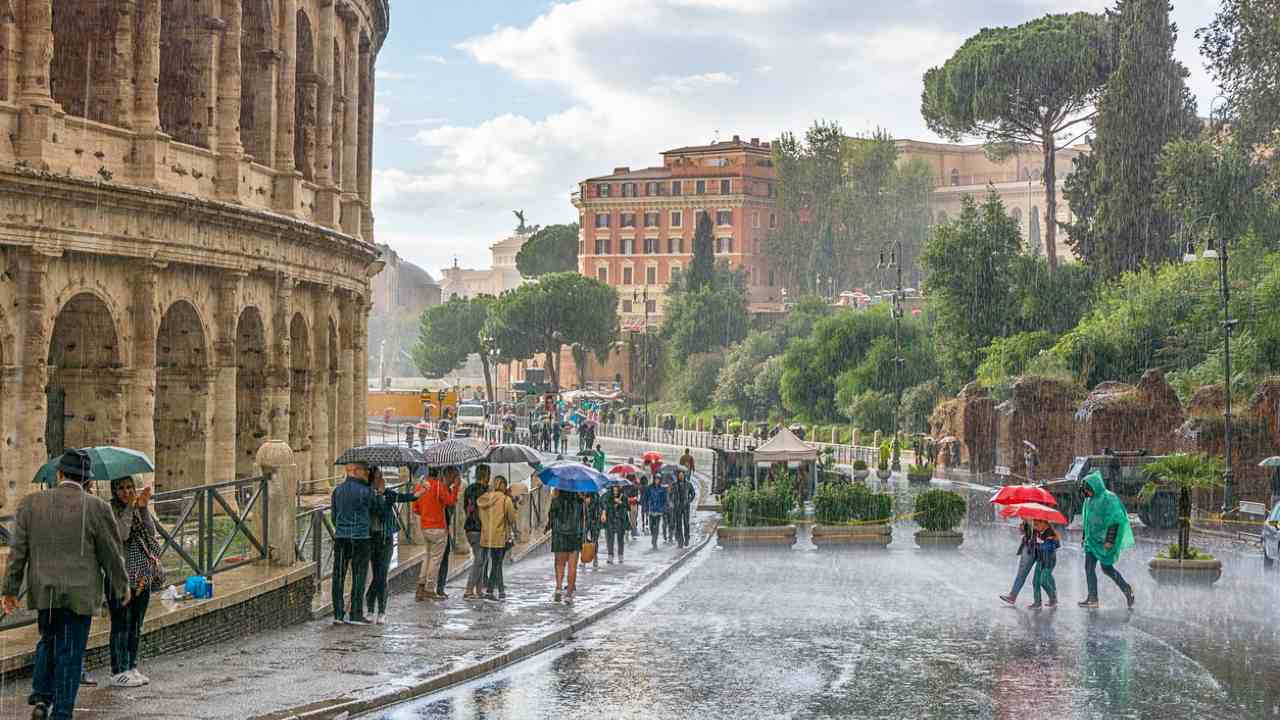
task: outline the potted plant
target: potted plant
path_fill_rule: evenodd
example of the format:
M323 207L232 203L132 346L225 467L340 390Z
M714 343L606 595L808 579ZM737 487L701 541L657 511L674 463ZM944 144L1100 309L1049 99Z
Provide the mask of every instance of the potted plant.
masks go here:
M859 482L865 481L870 474L867 463L861 459L856 459L852 464L854 479Z
M924 549L956 549L963 543L963 534L955 529L964 518L967 507L964 497L952 491L937 489L922 493L916 497L915 510L917 521L922 528L914 534L917 544Z
M912 483L927 483L931 480L934 470L934 466L927 462L921 465L911 464L908 467L908 481Z
M1139 493L1139 501L1146 504L1162 486L1176 490L1179 497L1179 521L1177 542L1159 553L1148 563L1150 575L1159 583L1182 583L1211 585L1221 577L1222 563L1208 553L1190 546L1191 493L1195 490L1220 487L1224 465L1221 461L1204 455L1174 454L1146 465L1143 469L1149 480Z
M793 545L796 538L796 527L791 522L791 513L795 505L792 484L786 475L755 489L745 485L736 485L723 496L721 503L723 522L717 529L717 537L720 545L743 544L774 544Z
M879 447L879 456L877 465L876 476L881 480L888 480L892 473L890 467L892 452L892 443L888 440L883 440Z
M811 539L816 546L833 545L884 547L892 541L893 497L886 493L877 493L860 484L840 483L824 483L814 495L814 511L816 524L813 528Z

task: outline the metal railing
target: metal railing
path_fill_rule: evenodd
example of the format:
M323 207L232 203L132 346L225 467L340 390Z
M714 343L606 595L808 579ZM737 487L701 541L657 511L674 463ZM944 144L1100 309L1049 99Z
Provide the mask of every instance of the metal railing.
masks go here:
M300 559L304 558L315 563L315 573L317 582L332 577L333 565L333 550L336 539L329 503L298 509L295 542L295 551ZM409 503L397 503L394 508L400 528L412 528L414 520ZM414 485L410 482L388 485L388 488L400 492L409 492ZM393 541L395 548L400 545L398 534Z
M686 447L734 452L750 452L768 440L753 435L723 434L704 431L658 428L619 424L601 424L597 433L598 437L664 444ZM880 457L877 447L819 442L805 440L806 444L818 449L820 453L826 454L829 450L833 463L851 465L857 460L862 460L873 468ZM901 453L901 463L914 462L914 453L904 449Z
M153 497L153 507L160 518L155 527L162 540L160 559L168 572L176 559L176 570L189 569L193 575L213 576L259 560L269 559L269 476L260 476L158 493ZM228 556L234 546L237 552Z

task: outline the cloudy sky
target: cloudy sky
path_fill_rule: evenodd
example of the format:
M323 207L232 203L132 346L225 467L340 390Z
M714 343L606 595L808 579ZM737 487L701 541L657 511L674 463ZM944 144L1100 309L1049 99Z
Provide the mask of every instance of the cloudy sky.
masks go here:
M836 120L850 133L866 133L883 126L896 137L932 139L919 115L921 76L927 68L942 63L966 38L984 26L1015 25L1048 12L1101 11L1109 0L575 0L471 0L467 3L401 0L392 4L391 33L378 58L373 192L379 239L437 275L456 256L462 266L483 267L489 263L488 247L514 227L513 209L525 209L530 222L544 224L575 221L569 195L579 180L625 164L635 168L657 164L664 149L738 135L771 139L786 130L801 131L816 119ZM1193 32L1210 21L1217 0L1174 0L1179 34L1178 55L1192 71L1191 83L1204 115L1214 92L1196 50Z

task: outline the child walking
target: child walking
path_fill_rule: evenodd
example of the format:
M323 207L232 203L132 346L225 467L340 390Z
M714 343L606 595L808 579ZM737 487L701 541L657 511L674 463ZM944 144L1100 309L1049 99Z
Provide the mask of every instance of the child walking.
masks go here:
M1056 607L1058 603L1056 584L1052 574L1056 561L1056 551L1061 544L1060 536L1048 522L1035 519L1033 529L1034 552L1037 562L1034 570L1033 583L1033 602L1029 607L1036 610L1042 607L1042 588L1048 596L1048 607Z

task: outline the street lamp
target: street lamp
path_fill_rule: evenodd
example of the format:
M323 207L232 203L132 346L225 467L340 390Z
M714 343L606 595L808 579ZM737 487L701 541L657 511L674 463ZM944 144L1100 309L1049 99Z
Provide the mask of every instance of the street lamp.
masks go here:
M1233 327L1238 321L1230 319L1229 298L1228 266L1229 254L1225 238L1220 237L1217 213L1212 213L1197 218L1184 230L1186 237L1183 259L1185 263L1197 260L1193 237L1195 229L1199 223L1206 221L1211 230L1209 240L1200 257L1219 261L1219 279L1222 310L1224 377L1224 466L1223 479L1224 493L1222 513L1232 510L1234 490L1232 462L1232 410L1230 338Z
M647 438L649 425L649 382L650 350L647 338L649 325L648 286L644 285L640 291L633 290L633 307L636 302L643 302L644 321L642 343L643 364L642 387L644 408L643 427Z
M901 344L901 321L903 314L901 303L903 295L902 274L902 243L899 237L884 247L891 247L889 257L887 261L882 247L877 267L881 271L892 268L896 270L896 289L892 295L891 313L895 323L894 333L895 349L894 365L895 403L892 421L893 434L891 471L897 472L901 470L898 414L902 399L901 369L904 362Z

